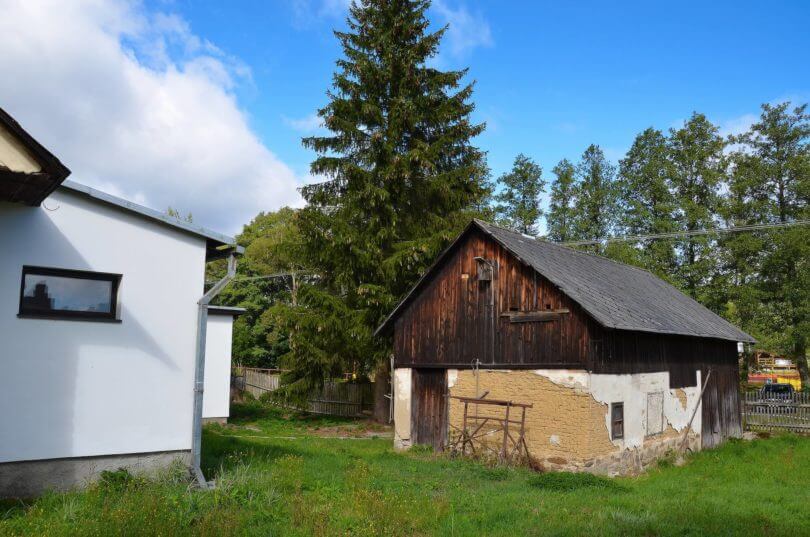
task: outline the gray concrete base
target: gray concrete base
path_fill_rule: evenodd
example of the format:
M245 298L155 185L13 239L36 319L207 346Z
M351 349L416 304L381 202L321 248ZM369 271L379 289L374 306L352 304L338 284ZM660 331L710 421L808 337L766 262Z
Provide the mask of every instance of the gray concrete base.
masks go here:
M229 417L210 417L206 418L202 418L202 423L205 424L213 423L222 424L222 425L227 424L228 418Z
M98 479L102 471L113 471L125 468L134 474L152 476L158 474L176 461L186 465L192 464L190 451L161 452L73 458L0 463L0 498L31 498L39 496L48 490L63 491L86 486Z

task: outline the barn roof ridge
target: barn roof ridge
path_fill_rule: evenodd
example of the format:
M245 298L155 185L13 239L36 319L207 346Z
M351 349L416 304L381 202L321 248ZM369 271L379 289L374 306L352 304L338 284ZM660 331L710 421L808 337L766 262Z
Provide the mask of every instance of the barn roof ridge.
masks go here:
M521 261L546 278L568 296L601 325L612 329L753 342L752 337L668 283L646 270L544 240L528 237L514 231L474 218L460 235L445 249L377 329L375 335L387 330L427 279L467 233L473 228L479 229Z

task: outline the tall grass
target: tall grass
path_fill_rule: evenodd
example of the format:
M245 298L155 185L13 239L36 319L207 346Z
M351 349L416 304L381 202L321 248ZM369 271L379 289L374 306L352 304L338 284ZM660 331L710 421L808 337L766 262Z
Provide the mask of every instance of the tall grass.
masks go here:
M666 465L637 478L609 479L583 474L553 473L540 474L520 468L486 467L471 461L448 458L425 451L403 454L392 452L390 439L334 439L315 435L324 428L341 427L351 430L364 425L342 420L300 417L264 407L250 406L235 408L237 426L211 426L205 429L203 462L206 474L217 482L212 491L195 490L183 469L174 469L155 481L117 471L83 492L49 494L29 504L5 503L0 508L0 535L614 535L810 535L810 439L787 435L750 442L735 441L692 457L685 466Z

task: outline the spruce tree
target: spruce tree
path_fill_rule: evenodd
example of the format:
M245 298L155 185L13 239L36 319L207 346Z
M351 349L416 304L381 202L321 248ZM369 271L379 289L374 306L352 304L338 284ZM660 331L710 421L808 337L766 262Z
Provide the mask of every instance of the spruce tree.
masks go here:
M670 189L672 168L668 153L666 138L659 130L648 128L636 137L625 158L620 161L617 188L621 202L621 213L619 217L619 225L623 235L646 235L671 232L676 231L675 214L675 201ZM633 262L666 279L670 279L675 263L675 253L672 240L642 240L633 252Z
M441 71L428 63L435 56L446 28L430 33L426 0L369 0L351 3L347 32L334 32L343 50L328 96L329 102L318 113L329 133L304 139L303 144L318 154L311 166L312 175L324 176L327 181L301 190L307 202L298 221L305 249L306 265L317 273L317 284L300 286L297 307L278 307L274 313L289 326L291 351L285 360L287 395L303 394L331 375L349 371L366 373L387 358L389 341L374 339L373 330L433 259L468 220L473 209L485 193L486 168L483 155L470 141L485 128L471 120L473 85L463 81L467 71Z
M547 236L550 240L558 242L566 242L574 238L573 223L574 204L576 199L577 188L574 165L566 159L562 159L551 171L555 176L551 187L549 207L546 217L547 227Z
M615 185L615 166L608 161L600 147L596 145L590 145L583 154L576 168L576 172L578 184L577 197L572 221L575 239L582 240L598 240L609 236L613 230L617 214L617 199ZM593 249L601 252L601 247Z
M543 213L540 197L541 193L545 192L545 182L542 177L542 168L530 158L522 154L517 154L511 171L500 176L498 182L503 189L494 197L497 203L496 210L499 221L504 225L521 233L534 236L538 233L537 222Z
M667 143L672 167L672 187L678 209L676 214L679 230L689 232L716 227L719 210L719 188L724 176L725 163L723 153L725 143L718 130L703 114L694 113L681 129L671 129ZM678 258L675 274L676 281L692 298L701 299L705 298L702 294L710 283L718 262L715 238L707 235L688 236L676 242Z

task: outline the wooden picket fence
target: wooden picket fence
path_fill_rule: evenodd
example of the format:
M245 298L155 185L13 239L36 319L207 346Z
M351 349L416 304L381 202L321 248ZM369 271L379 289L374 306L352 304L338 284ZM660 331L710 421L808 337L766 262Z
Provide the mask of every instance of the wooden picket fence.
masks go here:
M791 431L801 433L810 433L810 393L795 393L784 400L775 401L762 399L759 392L747 392L742 394L743 404L743 426L747 430Z
M323 386L321 390L310 395L308 399L306 411L313 413L347 417L361 417L368 416L373 410L374 383L356 383L336 381L328 381ZM248 392L257 398L264 394L278 389L282 370L241 367L235 367L233 373L235 386Z

